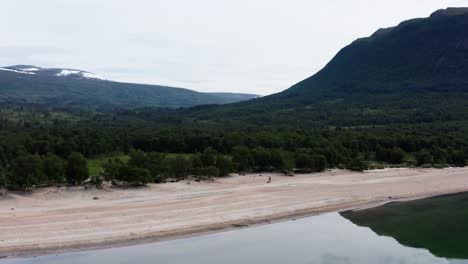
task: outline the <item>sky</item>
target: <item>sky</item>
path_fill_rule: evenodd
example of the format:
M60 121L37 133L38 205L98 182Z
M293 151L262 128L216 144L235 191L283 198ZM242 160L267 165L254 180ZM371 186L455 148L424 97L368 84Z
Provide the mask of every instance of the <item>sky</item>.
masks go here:
M204 92L239 92L265 95L279 92L312 75L325 66L339 50L359 37L369 36L379 28L394 26L404 20L428 16L437 9L449 7L468 6L468 0L260 0L26 0L3 1L0 10L0 66L24 64L46 67L60 67L86 70L111 80L182 87Z

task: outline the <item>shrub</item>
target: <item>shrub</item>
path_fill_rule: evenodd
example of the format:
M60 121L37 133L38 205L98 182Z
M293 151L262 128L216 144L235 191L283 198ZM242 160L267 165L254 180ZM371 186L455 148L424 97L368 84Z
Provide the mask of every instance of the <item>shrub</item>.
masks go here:
M150 173L149 170L129 165L125 165L120 168L120 169L116 179L117 180L137 185L145 185L150 182L152 178Z

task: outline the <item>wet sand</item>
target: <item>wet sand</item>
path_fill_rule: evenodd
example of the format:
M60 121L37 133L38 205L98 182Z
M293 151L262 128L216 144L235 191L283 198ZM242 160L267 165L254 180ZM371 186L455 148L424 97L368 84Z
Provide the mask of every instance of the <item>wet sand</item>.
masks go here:
M416 199L434 196L468 191L468 168L450 168L442 170L430 169L394 169L378 170L361 173L336 170L317 174L306 174L290 177L272 173L262 174L236 175L207 182L184 181L176 183L168 183L139 188L97 190L44 188L32 194L9 193L8 199L0 199L0 256L27 256L150 242L237 228L329 212L376 206L394 201ZM273 182L267 183L270 176Z

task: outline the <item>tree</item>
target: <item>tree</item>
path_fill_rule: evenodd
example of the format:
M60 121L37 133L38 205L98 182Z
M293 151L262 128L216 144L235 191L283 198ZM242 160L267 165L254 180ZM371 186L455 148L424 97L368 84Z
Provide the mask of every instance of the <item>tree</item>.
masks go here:
M296 154L296 166L301 169L311 169L315 167L314 161L312 157L309 154L305 153L300 153Z
M204 166L214 166L216 161L216 157L217 153L213 148L209 147L207 149L206 147L200 157L201 160Z
M145 167L148 165L149 161L146 153L140 150L132 150L129 155L130 157L130 161L129 159L128 163L130 166L141 167Z
M434 161L434 159L431 153L425 150L419 152L415 155L416 157L416 158L418 166L421 166L427 164L432 164Z
M219 176L225 176L231 173L233 169L233 164L230 158L221 155L217 157L216 164L217 169L218 167L219 172Z
M245 171L251 168L252 157L250 152L248 148L244 146L235 146L232 151L232 155L233 159L232 160L237 171Z
M1 167L0 168L0 196L4 196L6 195L7 181L7 170L5 168Z
M393 164L400 164L404 162L404 159L406 155L406 152L402 150L402 149L398 147L393 147L389 154L389 162Z
M176 156L173 162L173 168L174 176L180 179L182 179L188 176L188 175L191 170L192 165L191 164L191 160L187 158L183 155L176 155Z
M192 160L182 155L167 155L163 160L161 164L162 170L166 177L174 177L180 179L182 179L186 177L192 170L192 163L191 165Z
M111 181L115 180L118 176L120 172L120 170L124 165L124 164L120 159L116 158L114 159L110 159L106 162L103 165L103 171L100 175L107 181Z
M280 168L282 172L289 175L293 172L296 166L296 162L293 155L290 153L285 151L281 151L281 164Z
M466 161L466 157L464 153L461 151L453 151L450 156L450 162L456 166L463 167L467 165Z
M441 164L445 164L447 163L448 155L447 151L439 147L436 147L432 153L433 158L433 162L435 163ZM431 163L433 163L432 162L428 162ZM429 163L424 163L427 164Z
M282 169L283 165L283 151L278 149L270 149L269 152L269 164L276 169Z
M258 169L262 170L266 169L271 166L270 161L270 156L268 152L265 148L261 147L256 147L252 152L254 162L254 166L260 168Z
M76 185L75 186L79 185L89 177L89 173L86 160L82 154L77 152L73 152L68 158L67 164L66 173L67 182L72 185Z
M361 156L357 156L347 165L347 169L354 171L362 172L368 169L369 168L367 163L365 161Z
M24 155L26 156L21 156L14 160L12 165L11 172L7 180L11 184L16 187L24 190L28 190L37 185L44 179L43 166L42 162L39 155Z
M324 155L320 155L317 154L313 155L314 171L319 172L324 172L327 167L327 160L325 156Z
M151 152L147 154L147 160L148 164L145 168L149 170L153 179L153 181L157 182L161 182L160 176L162 172L162 162L165 157L165 155L160 153L152 152Z
M45 177L46 177L48 182L51 183L61 183L65 181L65 161L56 155L54 154L48 153L46 157L44 158L43 162Z
M389 151L387 149L380 146L379 146L376 151L376 160L378 161L385 162L389 162Z

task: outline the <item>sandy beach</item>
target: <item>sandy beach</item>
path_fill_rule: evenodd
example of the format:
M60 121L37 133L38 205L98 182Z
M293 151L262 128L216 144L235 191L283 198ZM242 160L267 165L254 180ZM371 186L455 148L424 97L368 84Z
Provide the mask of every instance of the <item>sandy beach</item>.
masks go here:
M35 255L149 242L236 228L328 212L375 206L393 201L414 199L468 191L468 168L449 168L444 170L428 169L387 169L358 173L336 170L323 173L298 175L291 177L275 174L251 174L244 176L237 175L208 182L186 181L149 186L140 188L97 190L45 188L30 194L10 193L6 199L0 199L0 256L16 256ZM272 183L267 183L268 177L272 177Z

